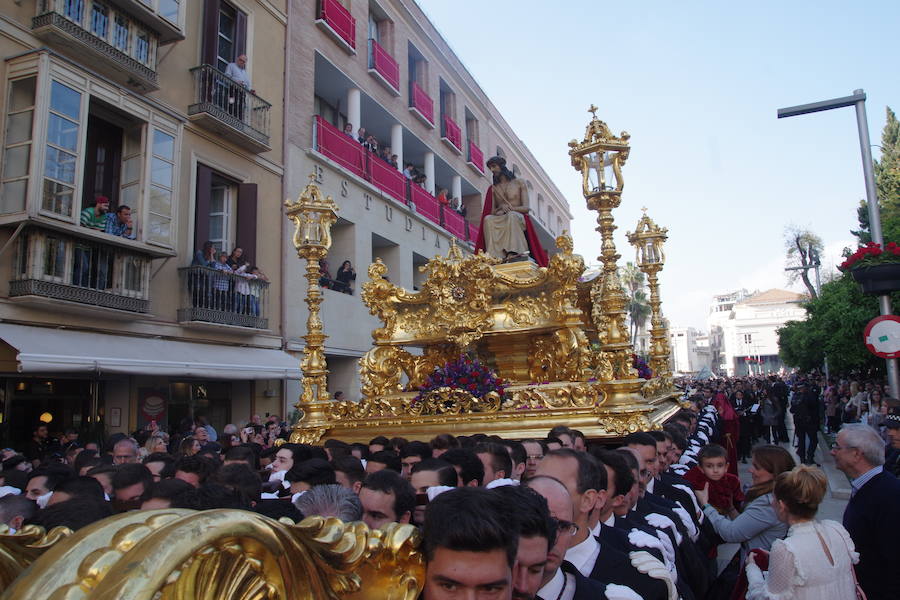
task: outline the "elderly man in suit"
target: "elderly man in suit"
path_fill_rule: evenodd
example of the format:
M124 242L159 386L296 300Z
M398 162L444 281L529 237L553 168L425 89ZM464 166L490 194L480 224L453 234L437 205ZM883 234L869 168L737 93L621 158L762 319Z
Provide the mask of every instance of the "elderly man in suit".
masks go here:
M900 537L900 479L883 469L885 459L883 442L877 431L865 425L853 424L842 428L831 451L838 468L851 479L851 498L845 510L843 523L850 535L860 556L856 571L859 582L869 598L900 598L900 580L893 571L896 554L896 542Z

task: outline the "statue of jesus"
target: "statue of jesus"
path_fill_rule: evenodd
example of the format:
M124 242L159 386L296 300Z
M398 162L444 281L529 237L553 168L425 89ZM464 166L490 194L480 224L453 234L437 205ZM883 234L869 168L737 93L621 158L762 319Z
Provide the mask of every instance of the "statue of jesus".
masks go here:
M505 158L498 156L494 156L486 162L493 175L493 184L486 194L479 237L476 246L476 250L483 250L488 254L505 262L530 258L535 260L539 266L547 266L547 257L538 240L529 216L527 188L507 167Z

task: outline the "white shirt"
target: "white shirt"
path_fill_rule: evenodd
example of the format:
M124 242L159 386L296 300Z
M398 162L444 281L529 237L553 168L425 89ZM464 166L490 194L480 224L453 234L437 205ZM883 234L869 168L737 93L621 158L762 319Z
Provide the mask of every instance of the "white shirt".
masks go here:
M594 567L600 552L600 544L593 536L589 535L584 541L572 547L566 552L565 559L571 563L582 575L589 577Z
M232 62L227 65L225 73L226 75L241 85L245 88L250 89L251 85L250 79L246 69L240 68L237 64Z
M576 586L574 576L564 573L561 568L558 568L553 578L539 590L537 595L544 600L570 600L574 597Z

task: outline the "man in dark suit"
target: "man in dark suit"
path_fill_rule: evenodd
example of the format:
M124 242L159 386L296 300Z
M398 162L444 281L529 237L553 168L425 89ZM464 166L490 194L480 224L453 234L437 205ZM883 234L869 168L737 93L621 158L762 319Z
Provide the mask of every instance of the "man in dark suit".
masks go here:
M900 580L893 571L896 554L896 542L900 537L900 481L893 475L883 470L884 458L884 446L880 436L874 429L859 423L842 427L831 452L837 467L851 479L851 498L844 512L843 523L849 533L860 556L860 561L856 567L858 581L869 598L900 598Z
M577 527L573 521L573 502L565 486L556 479L545 476L536 476L528 481L525 485L544 498L553 521L555 538L552 543L546 558L540 588L534 597L540 600L554 600L558 599L575 600L613 600L638 598L637 593L627 587L598 581L584 576L569 562L564 561L564 557L574 537ZM522 516L527 512L518 507L514 510ZM527 594L516 596L514 592L513 598L528 598Z
M548 453L538 466L536 473L558 479L566 488L572 498L574 519L577 527L565 558L583 575L602 582L623 585L631 588L643 598L661 600L669 597L669 588L674 588L668 569L647 553L635 553L632 557L609 546L603 545L590 533L590 515L595 506L604 502L606 494L606 472L592 456L567 449L560 449ZM658 568L640 570L631 560L636 556L642 566L644 557L655 563Z
M791 410L794 416L795 429L798 440L798 454L804 464L814 464L815 453L818 443L818 433L820 421L820 405L818 394L811 390L806 382L800 382L795 393L795 398Z

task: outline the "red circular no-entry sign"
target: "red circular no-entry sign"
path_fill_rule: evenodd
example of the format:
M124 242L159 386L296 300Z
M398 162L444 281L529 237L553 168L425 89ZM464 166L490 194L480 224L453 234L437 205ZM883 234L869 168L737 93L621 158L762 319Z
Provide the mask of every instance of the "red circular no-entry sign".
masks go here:
M885 359L900 358L900 316L890 315L885 315L874 318L869 322L864 331L864 342L869 350L875 355Z

